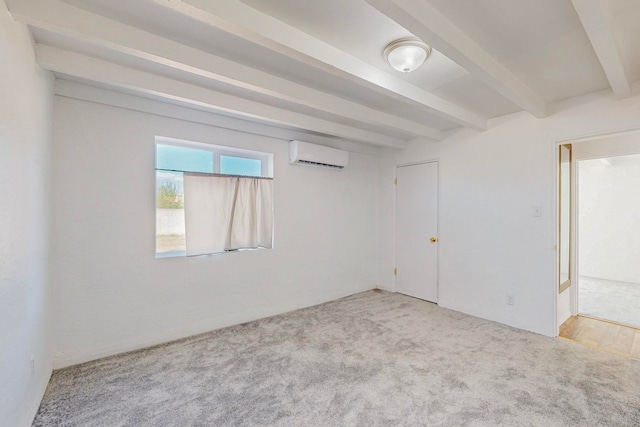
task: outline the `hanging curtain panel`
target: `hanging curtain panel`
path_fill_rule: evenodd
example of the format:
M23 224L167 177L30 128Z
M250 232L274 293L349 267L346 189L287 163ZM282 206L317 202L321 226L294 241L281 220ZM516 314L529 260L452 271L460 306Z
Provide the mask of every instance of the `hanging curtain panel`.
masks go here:
M273 179L189 173L184 173L184 200L187 256L209 254L239 249L260 248L271 248L273 239Z

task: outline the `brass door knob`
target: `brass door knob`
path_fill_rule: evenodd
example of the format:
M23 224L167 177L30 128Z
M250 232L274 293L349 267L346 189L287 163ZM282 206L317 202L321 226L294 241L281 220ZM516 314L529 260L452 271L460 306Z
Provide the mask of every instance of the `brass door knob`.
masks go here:
M435 237L431 237L430 240L430 242L434 243L437 242L437 238Z

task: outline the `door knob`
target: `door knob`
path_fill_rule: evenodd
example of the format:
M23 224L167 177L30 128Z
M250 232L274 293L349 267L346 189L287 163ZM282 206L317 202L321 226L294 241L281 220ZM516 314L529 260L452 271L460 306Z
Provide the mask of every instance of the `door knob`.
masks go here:
M431 237L430 240L430 242L434 243L437 242L437 238L435 237Z

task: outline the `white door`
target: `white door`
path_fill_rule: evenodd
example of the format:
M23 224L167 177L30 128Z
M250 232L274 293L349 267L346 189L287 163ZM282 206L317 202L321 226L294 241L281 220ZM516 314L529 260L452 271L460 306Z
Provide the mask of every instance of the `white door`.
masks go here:
M437 176L437 162L397 167L396 207L396 290L401 293L433 302L437 302L438 291L437 276Z

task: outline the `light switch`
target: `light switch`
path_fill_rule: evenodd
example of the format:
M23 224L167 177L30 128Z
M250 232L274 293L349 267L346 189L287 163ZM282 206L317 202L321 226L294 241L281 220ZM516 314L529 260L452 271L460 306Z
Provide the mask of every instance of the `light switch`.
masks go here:
M542 213L541 206L534 206L533 209L533 216L536 217L541 217L542 215Z

